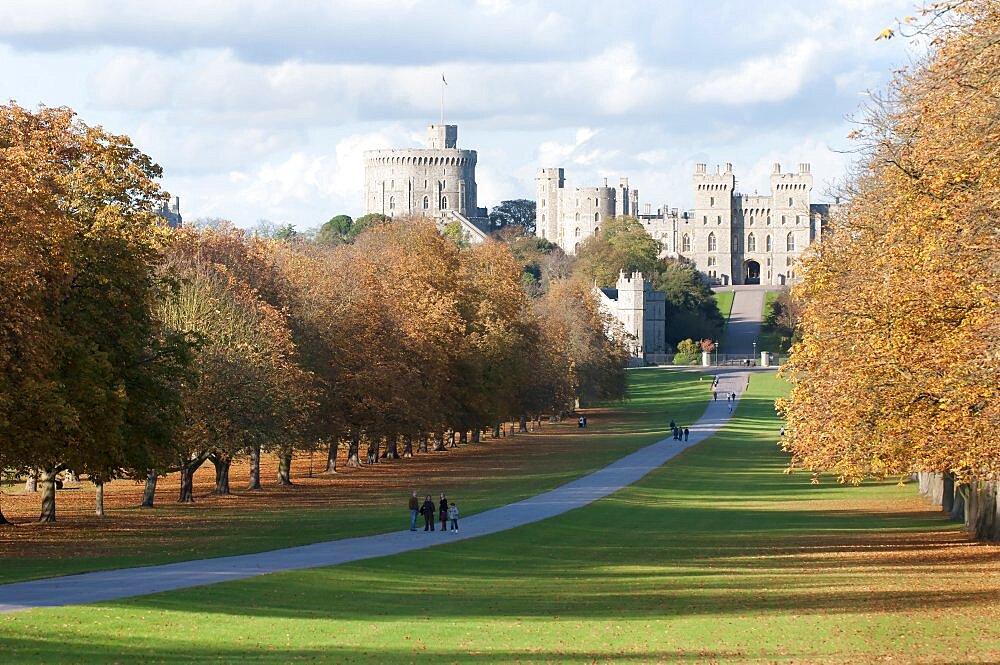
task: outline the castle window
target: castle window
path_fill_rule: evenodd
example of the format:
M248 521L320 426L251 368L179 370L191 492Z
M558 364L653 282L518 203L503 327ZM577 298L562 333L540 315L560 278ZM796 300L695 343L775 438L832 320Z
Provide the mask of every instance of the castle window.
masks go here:
M722 217L723 216L719 215L717 217L717 224L721 224L722 222Z
M792 265L792 258L790 257L786 257L786 261L785 263L786 267Z
M425 188L423 189L427 189L428 185L428 180L425 179L423 187Z
M543 199L541 201L541 207L545 207L546 205L546 201L547 200Z
M710 197L710 206L714 206L715 204L715 199L714 197Z
M580 201L577 197L576 202L576 207L579 208L580 206Z
M793 198L789 197L788 200L788 205L789 207L793 206Z
M752 252L756 251L756 239L753 233L750 233L747 238L747 251Z
M594 220L595 222L599 222L600 221L600 217L599 213L595 213L594 216Z
M541 221L544 223L546 220L546 215L543 213L541 216Z
M423 200L423 209L425 210L429 209L429 197L424 195Z
M716 257L712 256L707 258L707 265L710 266L715 266L716 264Z
M578 226L575 230L574 237L579 237L581 233L581 230Z
M708 251L713 252L717 250L717 244L716 237L714 233L710 233L708 237L707 246Z
M797 215L795 217L795 224L798 225L800 224L800 217L801 216Z
M786 217L787 216L783 215L781 217L781 223L783 226L786 222Z
M793 233L789 232L786 238L786 245L787 251L795 251L795 239Z
M389 208L390 210L394 210L395 206L394 201L394 197L390 196L389 201Z
M707 215L706 215L704 216L703 217L703 224L707 224Z
M580 221L580 214L578 211L575 215L575 221L578 222Z
M771 224L771 217L769 214L766 218L766 225L770 226Z
M441 209L447 209L448 207L448 200L446 196L441 197Z
M773 251L773 247L772 238L769 234L768 236L767 234L765 242L766 250L767 252L771 252Z
M600 230L600 228L595 226L594 233L595 236L599 234Z
M752 214L749 218L749 224L751 227L754 223L754 217Z
M685 233L682 238L682 251L687 252L691 252L691 244L690 237Z

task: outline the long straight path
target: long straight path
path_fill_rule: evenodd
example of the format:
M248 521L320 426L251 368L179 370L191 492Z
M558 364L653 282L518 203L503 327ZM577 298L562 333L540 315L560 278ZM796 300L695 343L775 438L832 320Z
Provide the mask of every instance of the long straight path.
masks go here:
M734 296L732 308L721 347L721 352L725 354L737 354L749 356L755 352L754 343L760 334L762 324L764 300L766 291L765 287L752 286L733 288Z
M500 532L549 518L586 505L637 481L685 449L698 443L718 431L730 416L734 405L721 399L709 403L702 417L689 427L689 440L684 442L665 439L641 449L595 472L552 490L518 502L493 509L462 519L459 533L443 532L403 531L317 543L309 545L252 554L181 562L162 565L97 572L0 585L0 614L30 609L98 602L248 578L275 572L321 567L396 554ZM718 392L742 394L748 379L746 371L719 374ZM401 522L409 517L401 512Z

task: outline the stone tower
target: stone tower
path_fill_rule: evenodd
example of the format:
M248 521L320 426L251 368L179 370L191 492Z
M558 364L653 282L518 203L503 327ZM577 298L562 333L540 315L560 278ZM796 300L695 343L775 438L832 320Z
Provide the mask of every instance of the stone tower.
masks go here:
M732 164L727 163L722 173L717 166L714 173L707 173L707 164L696 164L696 171L693 177L693 185L695 197L694 214L679 222L676 243L679 254L694 261L700 270L710 278L719 280L723 284L732 283L734 261L732 257L733 249L734 225L732 201L736 184Z
M635 338L634 345L631 355L641 357L645 348L644 312L645 306L645 281L641 273L627 274L623 269L620 273L616 286L618 295L617 315L627 333Z
M477 205L477 186L475 176L477 151L457 148L457 125L429 125L427 135L428 148L376 150L365 152L365 213L380 213L391 217L414 214L443 219L455 213L474 221L485 219L486 211Z
M536 179L537 186L536 193L536 235L549 240L555 242L559 235L559 202L560 192L565 186L564 168L544 168L539 170Z

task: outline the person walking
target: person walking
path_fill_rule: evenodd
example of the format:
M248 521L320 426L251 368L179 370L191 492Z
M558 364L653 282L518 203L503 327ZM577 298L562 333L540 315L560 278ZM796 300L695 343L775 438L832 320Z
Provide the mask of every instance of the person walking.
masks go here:
M717 401L717 396L718 394L716 390L713 390L713 401Z
M689 430L687 427L683 428L683 439L686 443L687 442L689 437Z
M448 516L450 520L450 530L453 532L458 532L458 523L459 511L458 507L456 503L452 502L449 507L448 512Z
M444 493L440 494L439 511L439 517L441 524L441 532L447 532L448 509L449 505L446 497Z
M434 504L430 495L426 495L425 500L422 505L420 511L424 518L425 522L425 526L424 531L434 531L435 511Z
M409 508L411 515L410 531L416 531L417 518L419 512L420 506L416 491L413 491L409 500Z

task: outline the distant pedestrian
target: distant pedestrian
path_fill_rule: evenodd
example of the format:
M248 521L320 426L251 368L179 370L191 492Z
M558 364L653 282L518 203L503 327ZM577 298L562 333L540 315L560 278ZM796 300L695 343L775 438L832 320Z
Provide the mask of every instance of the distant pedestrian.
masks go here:
M583 416L579 416L578 419L578 428L582 428L585 427L585 419Z
M686 426L683 430L683 439L686 443L687 442L689 437L689 430Z
M416 531L417 518L419 513L420 506L416 491L413 491L409 500L409 508L411 515L410 531Z
M452 532L458 532L458 523L459 511L458 507L456 503L452 502L449 507L448 512L448 516L450 520L450 526Z
M785 427L782 426L779 431L779 435L780 437L784 437L786 433Z
M734 392L732 393L731 394L731 398L734 403L737 398L737 396L735 392Z
M713 390L713 401L717 401L717 397L718 395L717 391Z
M431 495L427 495L422 505L420 511L424 518L425 522L425 526L424 531L434 531L435 513L435 508L432 500Z
M583 428L587 428L588 426L588 418L585 414L582 418L583 422Z
M669 425L672 432L676 429L677 426L675 421L672 418L669 424Z
M441 528L442 532L447 532L447 525L449 504L444 493L440 494L439 511L439 517L441 524Z

